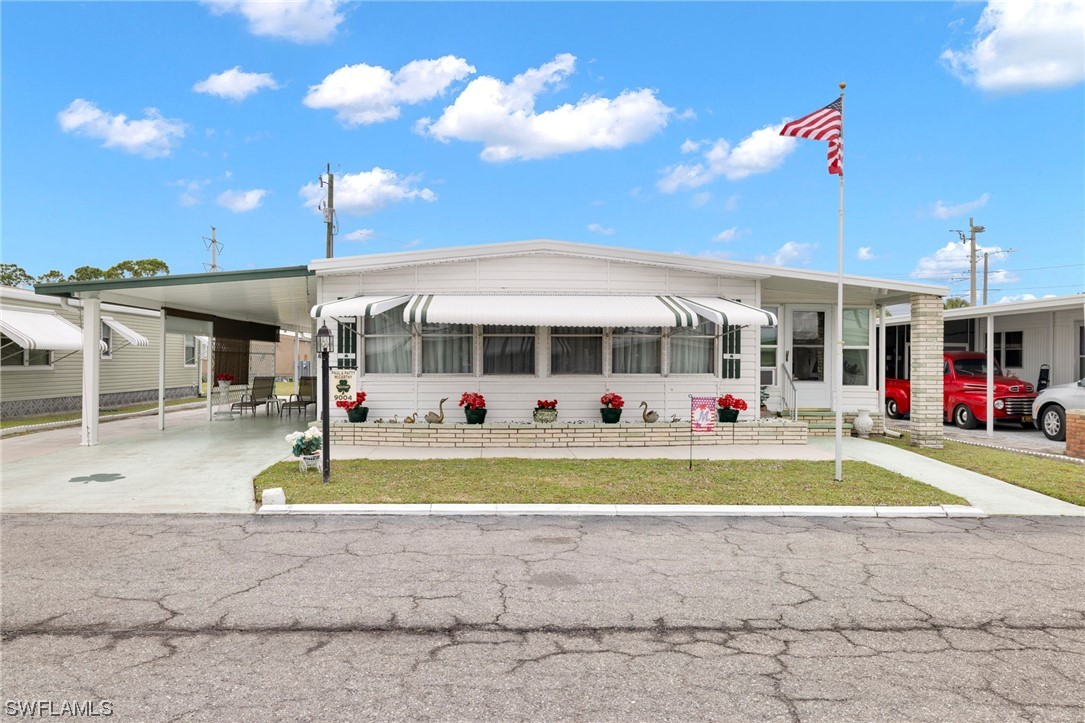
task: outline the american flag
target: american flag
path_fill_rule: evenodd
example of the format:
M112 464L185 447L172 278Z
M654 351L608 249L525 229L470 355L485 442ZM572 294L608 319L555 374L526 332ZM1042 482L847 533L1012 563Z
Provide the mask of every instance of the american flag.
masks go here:
M830 174L843 175L842 130L842 99L838 98L827 106L794 121L785 124L780 131L780 135L828 141L828 170Z

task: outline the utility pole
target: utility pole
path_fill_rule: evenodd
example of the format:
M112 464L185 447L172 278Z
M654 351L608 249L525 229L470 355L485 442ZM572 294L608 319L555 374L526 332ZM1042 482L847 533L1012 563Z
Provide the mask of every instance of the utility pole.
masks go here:
M970 305L974 307L977 301L977 276L976 234L986 231L984 226L976 226L972 217L969 220L970 232L970 275L971 279L970 290Z
M330 172L330 163L326 165L328 194L326 204L323 210L324 220L326 224L326 258L333 258L334 254L334 175ZM321 178L321 186L326 182Z
M205 268L210 272L217 272L222 270L217 264L217 252L223 248L223 244L216 239L216 229L213 225L211 228L212 234L211 238L205 237L201 238L206 242L205 247L211 250L211 262L209 267L206 263Z
M984 252L983 275L983 294L982 292L983 305L988 305L988 259L991 252ZM996 253L1006 254L1014 252L1016 250L1011 248Z

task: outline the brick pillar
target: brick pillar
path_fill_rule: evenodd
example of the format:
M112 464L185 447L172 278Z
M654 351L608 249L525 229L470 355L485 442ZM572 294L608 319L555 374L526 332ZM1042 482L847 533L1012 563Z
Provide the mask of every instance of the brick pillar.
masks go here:
M924 294L913 294L911 298L911 327L910 338L911 360L910 364L911 442L915 446L939 449L943 447L943 348L944 344L943 301L939 296Z
M1068 456L1085 459L1085 410L1066 410L1065 416L1066 426L1066 452Z

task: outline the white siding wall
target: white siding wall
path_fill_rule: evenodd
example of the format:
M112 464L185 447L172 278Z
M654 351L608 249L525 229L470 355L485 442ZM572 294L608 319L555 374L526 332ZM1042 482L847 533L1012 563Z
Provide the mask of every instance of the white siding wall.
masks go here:
M1047 364L1051 366L1050 384L1055 385L1073 382L1078 379L1078 341L1079 329L1082 325L1083 313L1081 309L1050 312L1045 311L994 317L994 332L1023 332L1023 344L1022 365L1018 367L1005 367L1007 371L1022 379L1035 383L1038 379L1041 364ZM976 342L976 351L984 351L986 340L986 317L981 317L978 324Z

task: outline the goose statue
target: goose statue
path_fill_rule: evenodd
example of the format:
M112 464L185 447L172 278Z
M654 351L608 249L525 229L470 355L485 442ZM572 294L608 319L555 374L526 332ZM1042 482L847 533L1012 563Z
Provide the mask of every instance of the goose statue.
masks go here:
M412 424L416 423L417 412L414 412L413 414L405 417L404 422L406 424Z
M659 417L658 413L654 411L649 411L647 402L643 401L642 400L641 405L643 409L642 414L643 421L646 423L654 423L658 421Z
M443 405L449 398L442 398L439 403L439 414L430 411L425 415L424 419L427 423L434 424L439 424L443 423L444 419Z

